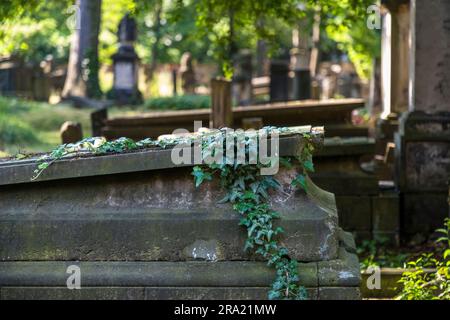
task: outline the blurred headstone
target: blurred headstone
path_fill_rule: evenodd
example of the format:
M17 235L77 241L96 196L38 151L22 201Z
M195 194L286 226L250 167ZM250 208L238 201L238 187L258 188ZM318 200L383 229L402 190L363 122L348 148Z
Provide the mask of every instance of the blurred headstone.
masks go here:
M95 137L102 136L102 128L104 124L107 119L107 109L106 107L95 111L91 113L91 117L92 135L93 136Z
M83 137L81 124L77 122L67 121L61 126L60 132L62 141L63 144L74 143L80 141Z
M120 104L137 104L141 102L141 95L138 89L138 67L139 59L134 49L134 42L136 39L137 34L136 23L127 13L120 22L118 30L118 37L120 42L119 51L112 56L114 64L114 81L112 93L112 98Z
M193 66L193 61L192 56L189 52L185 52L182 56L181 58L180 65L180 72L182 84L183 93L186 94L195 94L195 84L196 86L195 72Z

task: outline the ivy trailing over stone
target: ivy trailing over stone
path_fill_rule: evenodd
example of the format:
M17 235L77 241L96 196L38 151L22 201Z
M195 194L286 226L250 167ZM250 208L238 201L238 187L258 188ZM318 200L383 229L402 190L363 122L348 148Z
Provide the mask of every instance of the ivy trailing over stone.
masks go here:
M96 155L112 153L121 153L153 147L165 148L177 145L191 146L197 141L201 141L201 153L203 165L193 167L192 173L197 188L205 181L210 181L217 176L227 195L218 202L224 203L229 201L240 217L239 225L245 227L247 232L247 238L244 250L252 250L266 260L268 264L276 270L276 275L268 295L269 299L307 299L305 287L301 286L298 271L298 262L289 257L289 251L279 241L279 236L285 231L280 227L274 227L274 220L279 219L281 215L270 207L269 198L269 191L281 188L280 184L273 175L261 175L261 169L269 167L272 163L261 163L261 156L257 157L256 163L251 164L247 162L237 161L237 146L244 148L245 159L249 159L251 154L257 154L259 149L259 140L255 138L255 130L251 133L241 131L231 132L223 130L207 130L187 136L169 135L157 140L148 138L136 142L128 138L121 138L111 141L101 138L88 138L74 144L64 144L38 159L38 166L32 179L36 179L55 161L71 156ZM299 167L298 173L291 183L293 187L297 187L307 190L306 177L308 173L313 171L312 153L314 149L311 135L295 128L285 128L265 127L258 132L267 136L275 134L302 134L304 143L301 153L292 157L276 159L283 166L288 168ZM222 161L216 162L207 161L207 159L216 156L217 149L221 151ZM228 144L231 139L234 143Z
M259 158L257 164L238 164L237 161L217 163L193 167L193 175L197 187L204 181L218 177L221 185L226 191L226 196L219 202L230 202L235 210L239 213L240 219L239 225L245 227L247 231L247 238L244 250L252 250L265 259L269 265L276 270L276 276L268 295L269 299L306 299L306 289L299 284L298 265L297 261L290 258L288 249L282 246L277 239L280 234L284 232L281 227L274 227L273 221L280 218L280 214L272 209L269 204L269 191L277 189L281 187L280 183L273 176L260 174L260 169L269 165L260 163ZM312 154L314 148L309 134L303 134L305 144L300 155L290 158L281 158L281 164L288 167L297 165L301 168L299 173L292 182L293 186L306 189L306 175L309 171L313 171ZM236 139L233 146L237 145L238 134L227 135L225 131L221 132L202 144L202 156L203 160L210 157L216 147L213 141L223 141L227 139ZM252 148L256 148L251 136L245 135L243 140L245 144L245 153L247 160ZM264 128L269 135L275 130L282 132L288 128ZM227 148L224 142L224 157L227 157ZM236 149L232 154L236 154Z
M146 139L136 142L131 139L123 137L112 141L108 141L102 137L90 137L82 140L76 143L66 144L62 144L49 153L42 156L37 160L38 164L37 168L34 171L34 175L30 180L36 180L50 165L59 160L72 156L95 155L100 155L110 153L121 153L150 147L158 145L157 141L150 139Z

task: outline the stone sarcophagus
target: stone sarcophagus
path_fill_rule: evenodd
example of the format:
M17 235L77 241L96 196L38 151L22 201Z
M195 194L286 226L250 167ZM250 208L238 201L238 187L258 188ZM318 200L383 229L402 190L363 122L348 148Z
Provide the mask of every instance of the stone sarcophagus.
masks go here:
M266 299L268 290L275 272L256 255L243 250L246 237L245 229L239 226L239 217L230 204L219 204L224 192L217 182L209 182L195 188L190 165L175 165L171 160L171 149L150 148L126 153L96 156L88 155L61 159L53 164L34 181L30 180L36 167L36 160L6 161L0 162L0 299ZM282 185L281 189L270 194L272 208L280 212L281 218L275 221L286 230L279 238L293 258L299 261L300 283L307 288L309 299L359 299L359 266L352 237L339 228L334 195L319 188L307 178L308 192L295 189L290 185L295 169L280 169L276 176ZM280 156L297 155L304 143L302 135L280 137ZM79 289L69 290L68 284L75 272L79 272ZM305 127L320 144L324 133L316 128Z

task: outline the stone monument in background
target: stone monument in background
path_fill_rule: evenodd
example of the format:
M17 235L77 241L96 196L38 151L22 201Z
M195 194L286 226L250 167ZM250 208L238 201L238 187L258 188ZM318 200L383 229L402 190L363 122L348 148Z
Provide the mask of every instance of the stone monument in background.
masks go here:
M136 21L127 13L122 19L119 24L118 33L119 43L119 50L112 56L114 67L114 82L110 97L118 103L122 105L127 104L137 104L143 100L138 88L138 69L139 59L134 49L134 43L137 37Z
M191 53L187 52L186 52L182 55L180 63L180 73L182 84L183 93L186 94L195 94L195 84L196 86L195 71L193 65L193 61Z
M412 0L410 11L410 41L411 45L409 61L409 100L408 111L402 113L399 119L399 129L395 135L396 151L396 164L397 184L403 200L403 231L405 235L414 235L420 232L431 232L441 226L442 222L448 215L447 201L448 193L448 178L450 174L450 34L450 2L446 0Z

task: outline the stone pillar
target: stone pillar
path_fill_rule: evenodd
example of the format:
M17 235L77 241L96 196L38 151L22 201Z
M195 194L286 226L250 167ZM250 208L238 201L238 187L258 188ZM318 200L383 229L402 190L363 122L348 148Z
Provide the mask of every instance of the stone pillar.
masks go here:
M382 118L385 119L392 113L398 114L408 110L409 62L408 58L409 52L410 7L409 0L391 1L393 0L383 0L383 7L384 11L383 18L382 43L382 79L383 103L383 109Z
M390 159L386 154L387 146L394 143L394 133L398 131L398 115L408 110L409 64L409 47L410 13L410 0L382 0L382 20L383 24L382 33L382 55L381 59L382 65L381 71L382 77L382 108L380 117L377 121L376 130L376 159ZM394 180L393 163L386 163L378 161L379 174L379 178L383 180Z
M233 123L232 103L231 90L231 82L222 78L211 79L211 106L210 123L210 127L218 129L226 127L232 127Z
M410 36L411 46L410 54L409 101L409 110L401 115L399 122L399 130L395 137L396 143L396 181L403 197L403 231L407 234L414 234L418 232L430 232L442 225L444 217L448 216L447 204L448 180L450 172L450 0L412 0L410 10L411 18L410 22L411 32Z

